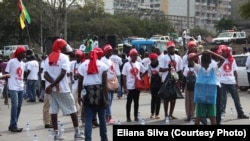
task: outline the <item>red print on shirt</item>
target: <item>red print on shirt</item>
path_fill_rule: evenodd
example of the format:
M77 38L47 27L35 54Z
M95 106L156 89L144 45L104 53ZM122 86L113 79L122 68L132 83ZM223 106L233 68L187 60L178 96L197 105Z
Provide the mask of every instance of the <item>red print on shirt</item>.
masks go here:
M74 74L78 74L78 68L74 68Z
M21 67L19 67L16 69L16 73L18 77L22 77L22 72L23 72Z
M223 70L226 72L231 72L232 68L230 64L229 63L225 63L223 66Z
M140 71L136 68L132 68L131 67L130 72L133 76L137 76L137 75L139 72Z

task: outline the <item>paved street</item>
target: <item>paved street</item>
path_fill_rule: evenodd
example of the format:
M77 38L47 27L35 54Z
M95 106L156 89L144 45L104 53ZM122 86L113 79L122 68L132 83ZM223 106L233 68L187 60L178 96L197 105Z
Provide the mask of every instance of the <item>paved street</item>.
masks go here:
M39 102L33 103L28 103L25 101L27 100L23 101L23 105L19 121L17 126L24 128L24 131L20 133L13 133L8 131L9 120L10 116L10 111L9 107L3 104L4 100L0 98L0 135L1 133L0 140L3 141L12 141L16 140L21 141L33 141L33 135L38 135L38 141L45 141L52 140L52 137L48 139L48 130L44 128L42 117L42 109L43 103ZM140 105L139 110L142 116L145 120L147 124L161 125L163 123L164 115L163 105L161 105L160 119L150 119L150 99L151 97L149 93L143 92L140 96ZM112 108L113 116L114 121L120 120L122 124L128 124L126 121L126 113L125 111L126 99L122 99L118 100L115 94ZM226 116L222 124L232 124L237 125L250 124L250 119L237 119L237 115L235 112L231 117L230 112L230 108L235 109L233 101L230 95L228 95L228 100L226 112ZM184 99L178 99L176 103L175 111L174 112L174 116L178 117L178 120L171 120L169 124L182 125L187 125L191 123L184 122L185 114ZM63 116L60 112L59 116L59 120L65 125L65 135L67 141L73 140L73 136L74 134L70 116ZM250 95L246 92L240 92L241 103L245 114L249 116L250 110L249 101L250 103ZM94 128L92 138L93 136L93 141L99 141L100 139L99 132L99 128ZM108 125L108 137L110 141L112 141L112 125ZM25 131L25 127L28 122L30 125L30 132L28 137ZM132 104L131 117L133 121L133 106ZM130 125L136 124L140 124L137 122L131 122ZM81 126L81 131L83 128Z

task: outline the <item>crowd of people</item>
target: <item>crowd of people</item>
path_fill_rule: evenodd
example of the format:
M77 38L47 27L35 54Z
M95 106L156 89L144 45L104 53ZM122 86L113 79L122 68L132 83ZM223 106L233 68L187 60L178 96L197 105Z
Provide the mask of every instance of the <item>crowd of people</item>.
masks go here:
M237 75L237 66L229 46L221 45L214 47L209 50L204 50L202 46L193 41L187 42L187 49L184 57L176 53L176 47L174 41L167 41L165 52L160 52L159 48L154 48L153 52L147 52L141 57L137 50L133 48L128 54L119 54L117 49L106 43L103 48L99 48L97 36L93 36L93 40L89 39L78 49L73 50L65 40L60 38L55 40L52 47L52 52L38 60L32 55L28 57L25 55L26 51L23 46L19 46L11 59L5 62L5 66L1 64L1 69L2 75L0 79L6 79L5 91L3 91L4 97L7 97L4 104L8 104L8 92L10 97L11 111L9 131L14 132L22 132L23 128L18 128L18 121L22 106L23 99L27 97L27 102L36 102L38 97L39 101L44 103L43 108L43 114L44 128L54 128L54 140L65 140L65 137L60 133L57 116L60 109L63 114L71 117L74 130L74 138L88 141L92 141L92 127L100 127L100 136L102 141L108 141L107 130L107 124L114 124L112 109L112 105L113 97L116 96L120 99L126 96L126 104L125 108L127 122L135 121L139 121L140 94L142 90L145 90L151 94L149 117L157 119L166 118L172 120L179 119L174 114L177 97L176 90L173 95L169 96L169 90L165 92L165 98L163 99L158 96L158 92L168 81L170 77L174 78L176 87L184 93L186 118L187 122L194 120L196 125L201 124L207 124L206 120L208 117L213 125L220 125L222 116L225 116L227 100L227 93L231 93L238 115L238 119L243 119L248 118L244 113L240 102L240 98L237 89L238 84ZM143 89L138 89L136 83L137 79L144 80L145 88ZM109 80L117 80L118 86L116 89L111 89ZM160 117L160 109L163 100L164 117ZM194 84L190 84L189 76L191 73L195 79ZM83 124L85 129L83 134L79 130L79 124ZM134 102L133 113L133 120L131 117L131 108L132 102ZM79 116L82 120L82 123L78 123Z

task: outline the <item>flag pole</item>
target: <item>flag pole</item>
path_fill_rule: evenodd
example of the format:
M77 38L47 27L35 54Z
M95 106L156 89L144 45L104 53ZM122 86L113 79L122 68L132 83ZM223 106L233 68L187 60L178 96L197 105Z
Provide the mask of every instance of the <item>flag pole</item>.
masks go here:
M24 21L26 27L28 28L26 28L27 30L29 42L29 46L31 46L31 41L29 31L28 25L25 19L25 23Z

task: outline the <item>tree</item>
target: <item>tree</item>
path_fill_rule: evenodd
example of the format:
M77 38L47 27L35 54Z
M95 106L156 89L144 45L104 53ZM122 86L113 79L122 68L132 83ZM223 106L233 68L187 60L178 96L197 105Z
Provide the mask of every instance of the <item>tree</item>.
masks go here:
M214 27L216 28L216 31L220 32L224 30L229 30L233 29L234 25L233 20L232 19L228 19L222 18L222 19L216 22Z
M244 19L249 19L250 17L250 11L249 13L250 9L250 0L247 1L247 2L241 5L240 4L239 11L240 16Z

